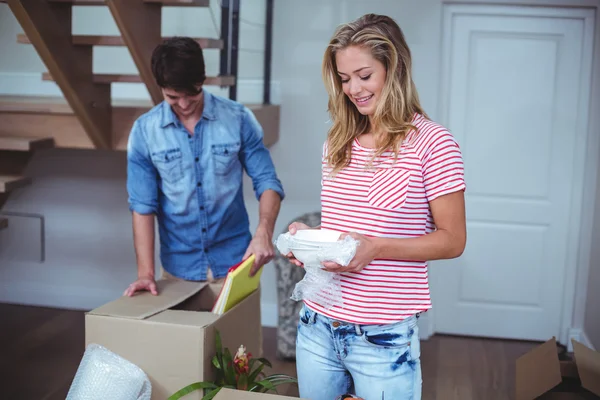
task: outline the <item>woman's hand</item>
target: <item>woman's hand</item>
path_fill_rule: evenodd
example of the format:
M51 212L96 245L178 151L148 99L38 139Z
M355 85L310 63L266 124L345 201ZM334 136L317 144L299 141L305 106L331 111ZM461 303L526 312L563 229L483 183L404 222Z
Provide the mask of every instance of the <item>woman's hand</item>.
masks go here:
M293 235L299 230L310 229L314 229L303 223L299 222L293 222L293 223L289 225L288 230L291 235ZM296 266L303 267L303 263L296 259L291 251L285 255L289 260L292 263L296 265Z
M340 240L343 240L346 236L350 236L359 242L357 247L355 256L346 267L330 261L327 261L322 263L325 270L338 273L345 272L359 272L373 260L377 255L379 250L377 244L376 245L377 238L372 238L353 232L345 233L340 236Z

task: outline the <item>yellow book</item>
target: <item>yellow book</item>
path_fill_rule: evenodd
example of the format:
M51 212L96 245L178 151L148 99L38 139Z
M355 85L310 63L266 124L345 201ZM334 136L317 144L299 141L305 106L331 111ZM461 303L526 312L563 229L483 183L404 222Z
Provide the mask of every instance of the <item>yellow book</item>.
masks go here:
M216 314L223 314L229 310L253 292L258 289L262 272L262 268L252 277L248 276L255 260L255 256L253 253L249 258L230 268L218 298L213 308L212 312Z

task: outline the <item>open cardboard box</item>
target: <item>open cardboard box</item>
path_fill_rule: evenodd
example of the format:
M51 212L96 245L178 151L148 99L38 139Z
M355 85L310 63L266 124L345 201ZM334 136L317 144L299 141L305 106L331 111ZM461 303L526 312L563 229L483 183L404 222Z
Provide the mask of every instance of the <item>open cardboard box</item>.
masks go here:
M223 315L212 314L211 310L223 284L211 284L170 279L157 281L159 295L155 296L146 291L131 297L122 297L88 312L85 317L86 344L97 343L137 365L148 375L152 385L152 400L164 400L184 386L199 381L213 381L212 357L215 353L215 330L220 331L223 346L229 348L233 355L242 343L254 357L262 356L262 334L260 304L260 288ZM202 391L197 391L186 396L186 400L201 400Z
M292 400L290 399L299 400L303 400L298 398L279 395L241 391L230 389L225 388L220 390L218 394L214 398L214 400Z
M516 363L516 400L524 400L541 399L545 400L556 399L572 400L579 399L600 399L600 354L577 341L572 339L574 351L574 361L559 361L555 337L538 346L519 358Z

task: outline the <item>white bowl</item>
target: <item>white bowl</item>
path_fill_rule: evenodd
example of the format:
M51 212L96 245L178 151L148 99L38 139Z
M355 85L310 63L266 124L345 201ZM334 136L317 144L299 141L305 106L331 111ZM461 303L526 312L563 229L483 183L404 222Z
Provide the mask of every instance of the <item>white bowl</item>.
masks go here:
M293 236L294 240L300 243L313 244L317 244L325 242L336 242L339 238L341 234L340 232L324 229L306 229L304 230L298 230Z
M312 229L308 230L299 230L293 236L293 243L290 247L290 251L294 254L294 257L306 265L320 265L318 258L317 260L318 251L322 248L330 247L338 241L341 234L340 232L323 229L317 230Z

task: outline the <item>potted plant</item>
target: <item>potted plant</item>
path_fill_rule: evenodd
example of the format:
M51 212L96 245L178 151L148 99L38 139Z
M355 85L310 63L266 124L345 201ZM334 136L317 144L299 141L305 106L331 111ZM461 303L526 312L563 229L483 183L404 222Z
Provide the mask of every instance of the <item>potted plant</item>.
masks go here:
M228 348L223 349L219 331L217 330L215 335L216 349L216 353L212 359L212 365L216 373L216 377L214 382L199 382L193 383L181 389L169 397L168 400L177 400L197 390L204 390L204 396L201 400L211 400L223 388L228 388L246 391L266 393L271 392L277 393L276 387L282 384L291 383L297 383L297 378L283 374L275 374L267 376L263 370L265 366L272 368L271 362L264 358L252 358L251 354L246 352L246 348L241 345L233 358Z

